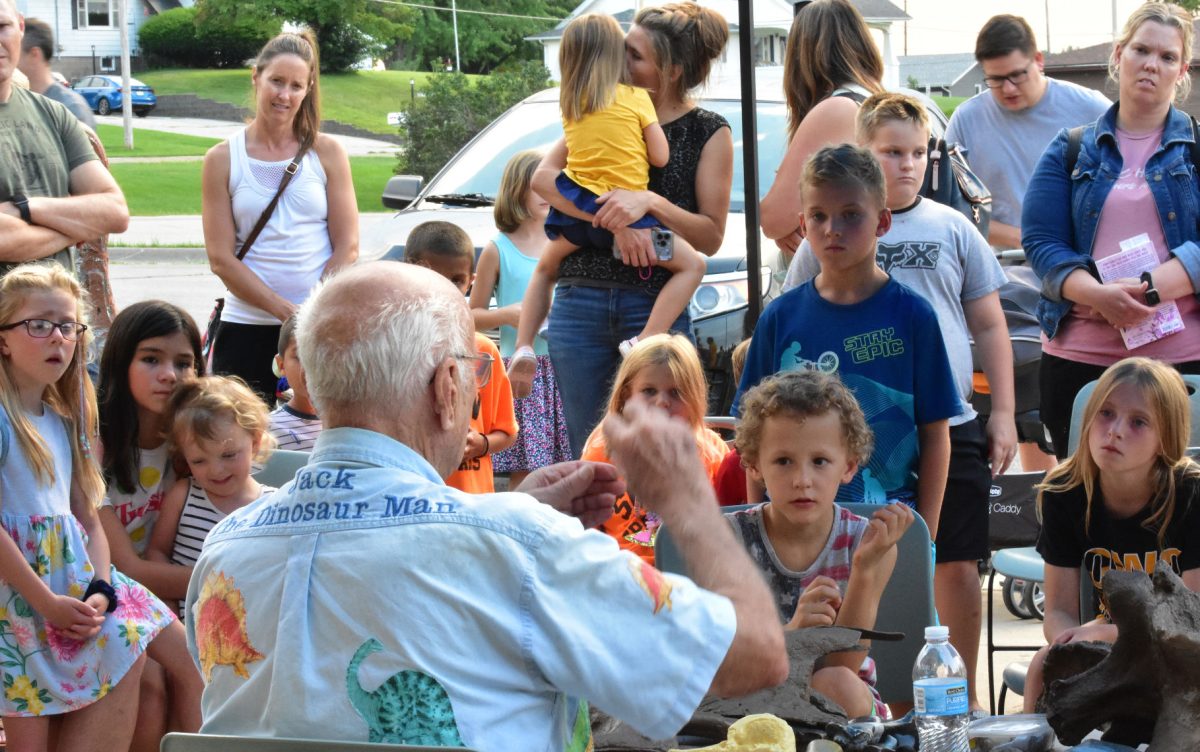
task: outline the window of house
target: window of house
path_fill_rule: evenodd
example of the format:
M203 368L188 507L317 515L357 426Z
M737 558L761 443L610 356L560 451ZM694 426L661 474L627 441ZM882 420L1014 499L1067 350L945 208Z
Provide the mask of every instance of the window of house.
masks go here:
M112 28L118 25L119 0L75 0L76 11L74 28L84 29L89 28Z

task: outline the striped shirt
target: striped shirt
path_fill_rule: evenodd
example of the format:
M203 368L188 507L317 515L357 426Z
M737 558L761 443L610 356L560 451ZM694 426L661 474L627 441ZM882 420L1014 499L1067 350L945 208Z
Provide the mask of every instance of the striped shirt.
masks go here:
M270 413L268 433L278 441L278 449L298 451L310 451L322 429L322 423L318 416L298 411L285 402Z

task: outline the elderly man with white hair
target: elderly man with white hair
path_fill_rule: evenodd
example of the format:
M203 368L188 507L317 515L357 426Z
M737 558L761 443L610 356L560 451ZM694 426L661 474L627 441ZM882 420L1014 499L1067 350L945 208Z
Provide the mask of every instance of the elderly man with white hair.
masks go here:
M559 509L593 523L607 518L620 483L610 466L576 462L533 473L518 493L470 495L445 486L443 479L458 466L477 387L491 366L474 351L469 312L460 293L446 280L422 267L382 262L355 267L326 282L300 310L297 340L310 391L326 424L307 465L277 493L232 515L213 530L195 567L187 600L189 642L205 676L203 733L469 746L479 750L585 750L590 744L589 703L653 738L671 736L688 720L706 692L740 695L783 682L788 670L782 632L767 588L723 521L687 426L635 407L605 423L609 448L640 502L663 516L696 579L662 574Z
M19 263L53 257L69 269L75 268L70 249L76 243L125 230L130 218L122 191L99 160L82 126L65 106L14 85L23 40L24 20L12 0L0 0L0 275Z

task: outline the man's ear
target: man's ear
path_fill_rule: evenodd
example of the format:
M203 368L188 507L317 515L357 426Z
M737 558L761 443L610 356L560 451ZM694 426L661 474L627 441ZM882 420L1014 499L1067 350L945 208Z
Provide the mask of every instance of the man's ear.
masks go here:
M455 425L455 411L457 407L459 386L459 361L452 357L446 357L437 365L429 387L432 391L434 412L437 417L439 425L442 430L451 430Z

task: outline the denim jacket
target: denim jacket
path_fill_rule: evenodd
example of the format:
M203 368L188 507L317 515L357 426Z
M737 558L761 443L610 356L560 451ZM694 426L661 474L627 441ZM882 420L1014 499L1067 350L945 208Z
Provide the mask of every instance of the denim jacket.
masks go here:
M1075 168L1069 176L1066 172L1067 130L1062 130L1043 154L1033 174L1022 207L1022 242L1029 260L1042 282L1042 297L1036 313L1043 332L1052 339L1073 303L1062 296L1063 282L1072 271L1082 268L1099 277L1092 255L1099 218L1105 202L1124 165L1116 140L1116 119L1119 105L1113 105L1100 119L1084 128ZM1196 289L1200 292L1200 248L1196 241L1200 234L1200 195L1190 154L1194 139L1189 115L1173 106L1169 112L1159 148L1148 158L1145 172L1171 256L1179 259ZM1135 235L1138 228L1129 228L1128 235Z

